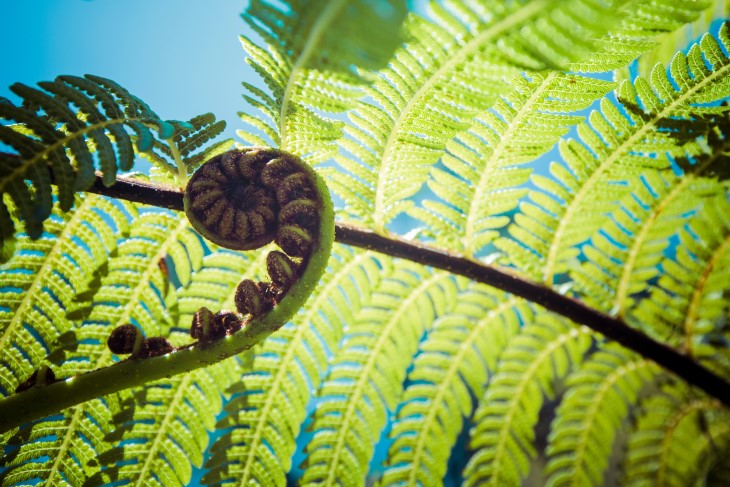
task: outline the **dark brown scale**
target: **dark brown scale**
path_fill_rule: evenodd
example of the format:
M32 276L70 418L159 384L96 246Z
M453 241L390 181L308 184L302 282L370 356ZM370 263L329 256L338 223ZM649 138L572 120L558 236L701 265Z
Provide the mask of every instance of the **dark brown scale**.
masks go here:
M136 347L140 347L143 337L142 332L135 326L131 324L125 324L115 328L110 335L107 341L107 344L111 352L117 354L130 354L134 352Z
M270 160L264 167L261 172L261 182L266 186L270 188L278 188L285 178L290 175L299 171L296 165L287 159L281 157Z
M222 338L235 332L242 328L243 322L237 314L229 311L221 311L215 314L208 309L202 306L195 314L193 318L190 333L193 338L204 341L208 341Z
M242 314L249 314L255 318L269 311L273 305L273 301L269 294L268 288L265 283L258 283L254 282L250 279L244 279L237 287L234 299L238 312Z
M201 307L194 315L191 323L190 334L193 339L202 339L210 334L210 329L213 325L214 317L213 313L207 307Z
M241 172L244 177L250 180L261 181L261 174L264 167L270 160L281 155L280 151L269 149L253 149L244 153L241 159Z
M39 378L38 378L40 369L34 370L30 377L16 387L14 391L16 393L22 392L31 389L37 385L41 386L50 384L56 382L56 378L55 374L52 369L46 366L41 367L45 369L45 373L41 383L39 383Z
M287 255L282 252L276 251L272 251L267 256L267 270L274 285L284 291L289 289L296 279L297 275L297 266Z
M236 313L229 311L221 311L215 315L216 330L222 330L223 334L217 338L235 333L243 327L243 322L240 317Z
M305 228L311 231L315 231L319 224L319 209L316 203L312 200L300 199L291 202L282 208L279 217L279 225L293 225Z
M307 174L301 172L297 172L286 177L278 186L276 192L279 203L283 206L297 199L307 199L312 200L315 196L315 192L310 179Z
M165 337L151 337L143 340L139 357L146 358L164 355L173 352L175 349Z
M275 242L286 254L295 257L309 257L313 242L312 236L306 229L293 225L285 225L280 227Z

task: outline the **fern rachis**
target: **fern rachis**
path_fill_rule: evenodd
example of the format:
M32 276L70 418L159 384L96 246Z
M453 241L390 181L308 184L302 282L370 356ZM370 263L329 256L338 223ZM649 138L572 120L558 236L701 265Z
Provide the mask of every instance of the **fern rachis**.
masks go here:
M241 137L287 148L311 165L327 163L322 173L345 202L336 231L338 240L402 258L336 246L321 284L303 312L238 323L244 329L227 328L225 307L238 307L257 317L283 296L309 258L267 257L224 250L204 240L175 213L126 204L117 225L70 214L68 224L55 207L47 228L74 257L94 254L82 267L67 266L65 250L32 253L54 245L19 234L24 216L31 235L39 230L45 214L28 212L68 196L73 176L94 184L94 190L183 209L181 186L199 187L206 159L221 161L231 142L209 143L223 128L207 115L186 122L162 121L146 105L109 80L63 77L22 94L31 126L55 112L78 134L49 156L59 174L60 196L53 196L44 161L18 198L3 197L0 220L6 250L15 232L17 251L0 271L1 320L16 320L15 331L0 347L3 357L22 357L4 379L1 412L46 396L74 408L3 434L1 483L180 485L190 482L194 466L201 466L202 484L281 484L319 479L354 486L369 481L436 485L455 477L466 462L465 484L502 480L515 485L550 473L554 482L598 484L622 477L628 482L723 482L730 445L723 415L730 396L726 293L729 287L724 158L727 86L726 28L675 59L668 71L656 67L647 81L627 79L613 97L610 84L567 71L619 69L711 6L709 1L634 0L603 3L511 0L490 5L447 0L400 25L403 36L373 39L373 25L385 33L397 33L399 1L322 0L252 1L245 17L257 37L242 39L249 62L266 86L245 83L246 101L264 116L240 115L256 132ZM67 380L69 376L113 361L104 343L112 327L125 321L180 348L167 356L119 360L119 364ZM150 183L120 181L108 191L88 169L98 162L108 183L134 149L155 164ZM2 120L16 146L1 158L10 168L32 157L17 148L49 146L20 123ZM232 227L227 204L214 203L192 218ZM393 234L403 213L421 220L423 228L406 239ZM60 297L59 302L37 301L57 315L40 316L22 293ZM62 277L58 293L27 274L37 268ZM563 149L548 175L536 168L557 141ZM105 214L109 199L90 197L77 211ZM112 384L103 398L86 401L82 393L98 381ZM679 418L670 432L651 420L653 405L659 418ZM575 325L583 323L632 348L632 352ZM94 116L129 121L88 130ZM224 353L258 345L226 363L213 364ZM579 111L600 98L603 110L587 117ZM426 182L437 198L413 196ZM279 330L267 339L247 324ZM502 287L502 291L470 283L454 274ZM649 472L636 467L644 457L658 467ZM574 141L566 133L585 118ZM27 377L27 392L9 393ZM292 230L294 240L306 241L309 233ZM691 343L692 357L681 354L681 343ZM324 270L327 257L323 251L314 264ZM135 123L146 118L157 136ZM128 149L127 156L111 157L115 147ZM269 272L272 285L252 280ZM307 228L306 211L293 220ZM237 186L222 193L249 194ZM487 264L479 256L497 249ZM207 431L219 433L208 446ZM192 362L207 368L189 372ZM600 312L613 308L619 319Z

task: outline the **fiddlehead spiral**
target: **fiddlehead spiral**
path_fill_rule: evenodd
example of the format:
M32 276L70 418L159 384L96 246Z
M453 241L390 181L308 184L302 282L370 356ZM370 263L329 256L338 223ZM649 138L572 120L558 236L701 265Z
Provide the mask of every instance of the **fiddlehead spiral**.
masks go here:
M186 189L184 200L185 212L193 227L207 239L221 246L236 250L251 250L274 241L283 251L271 251L267 257L267 268L271 281L266 283L243 280L236 289L235 302L238 313L255 318L269 311L280 302L300 275L300 270L305 267L317 240L323 201L317 187L316 177L310 168L297 157L279 150L264 147L230 151L206 162L191 178ZM194 316L191 331L193 338L208 340L222 337L240 329L243 323L226 312L214 314L206 308L201 308Z
M0 432L96 397L212 364L251 348L277 330L291 318L313 292L327 266L334 237L334 211L326 184L311 168L296 157L274 149L252 148L225 154L207 161L191 178L184 198L188 216L195 228L207 238L222 244L217 235L219 227L224 240L233 241L233 248L255 248L254 241L261 245L274 240L284 252L272 251L266 260L272 283L257 283L248 280L238 285L235 300L241 314L223 311L216 313L202 308L195 314L190 334L198 341L176 349L160 337L143 339L133 334L131 357L145 360L123 360L111 366L12 395L0 401ZM244 208L243 213L231 213L213 201L222 196L233 202L234 208ZM273 218L254 197L257 193L274 207ZM119 345L128 350L130 341L128 337ZM237 178L223 179L224 171ZM246 239L239 238L247 228ZM210 166L212 176L205 176ZM206 187L217 197L209 196Z

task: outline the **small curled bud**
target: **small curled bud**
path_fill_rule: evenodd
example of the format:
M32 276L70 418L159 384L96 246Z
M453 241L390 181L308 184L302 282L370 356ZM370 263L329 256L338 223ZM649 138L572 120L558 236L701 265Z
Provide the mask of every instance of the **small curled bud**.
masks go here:
M146 358L163 355L173 352L175 349L165 337L151 337L146 339L142 343L141 350L139 354L140 358Z
M213 327L214 315L207 307L201 307L193 316L190 332L191 337L195 339L205 339L210 336L212 325Z
M306 229L293 225L286 225L281 227L277 236L275 243L286 253L294 257L308 257L313 243L312 237Z
M287 255L279 251L272 251L267 256L267 270L272 280L273 284L283 290L288 290L295 281L297 274L297 266Z
M256 283L250 279L246 279L239 284L236 290L234 300L238 311L243 314L249 314L255 317L260 316L272 308L273 303L269 296L270 292L266 283Z
M243 326L243 322L237 314L229 311L224 311L214 314L207 308L202 307L194 314L190 331L192 338L207 341L218 339L236 332Z
M56 382L56 376L52 369L46 365L42 365L39 369L34 370L30 377L18 385L15 389L15 393L23 392L32 388L44 386Z
M112 332L107 342L110 351L116 354L135 354L140 351L142 343L144 337L141 331L135 326L131 324L127 324L116 327Z
M221 336L226 336L234 333L242 328L244 323L236 313L229 311L221 311L215 315L216 328L223 330L223 334Z

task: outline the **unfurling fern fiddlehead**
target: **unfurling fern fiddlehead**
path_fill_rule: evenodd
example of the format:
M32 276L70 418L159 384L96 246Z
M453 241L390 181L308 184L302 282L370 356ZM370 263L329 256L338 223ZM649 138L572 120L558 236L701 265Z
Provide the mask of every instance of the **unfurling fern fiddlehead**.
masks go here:
M275 149L254 148L241 151L230 151L209 161L194 174L186 189L184 200L185 212L194 228L205 237L218 245L235 250L248 250L261 247L273 241L285 252L271 251L267 257L267 267L272 283L255 283L249 279L241 282L236 291L235 301L238 312L256 317L268 311L281 300L298 278L300 269L306 266L313 249L319 224L319 213L323 205L321 197L316 190L314 172L296 157ZM200 332L211 319L208 310L203 308L196 314L191 332L194 338L207 336Z
M199 341L164 355L133 353L130 359L71 379L34 387L0 401L0 432L96 397L212 364L250 348L284 325L306 301L315 288L327 265L334 236L334 213L327 186L314 171L297 157L275 149L251 148L226 153L207 162L191 177L185 195L185 210L193 227L214 243L238 249L256 248L273 241L284 251L272 251L267 258L267 267L272 283L258 283L245 279L236 290L236 303L240 316L224 311L215 314L202 307L194 316L190 334Z

